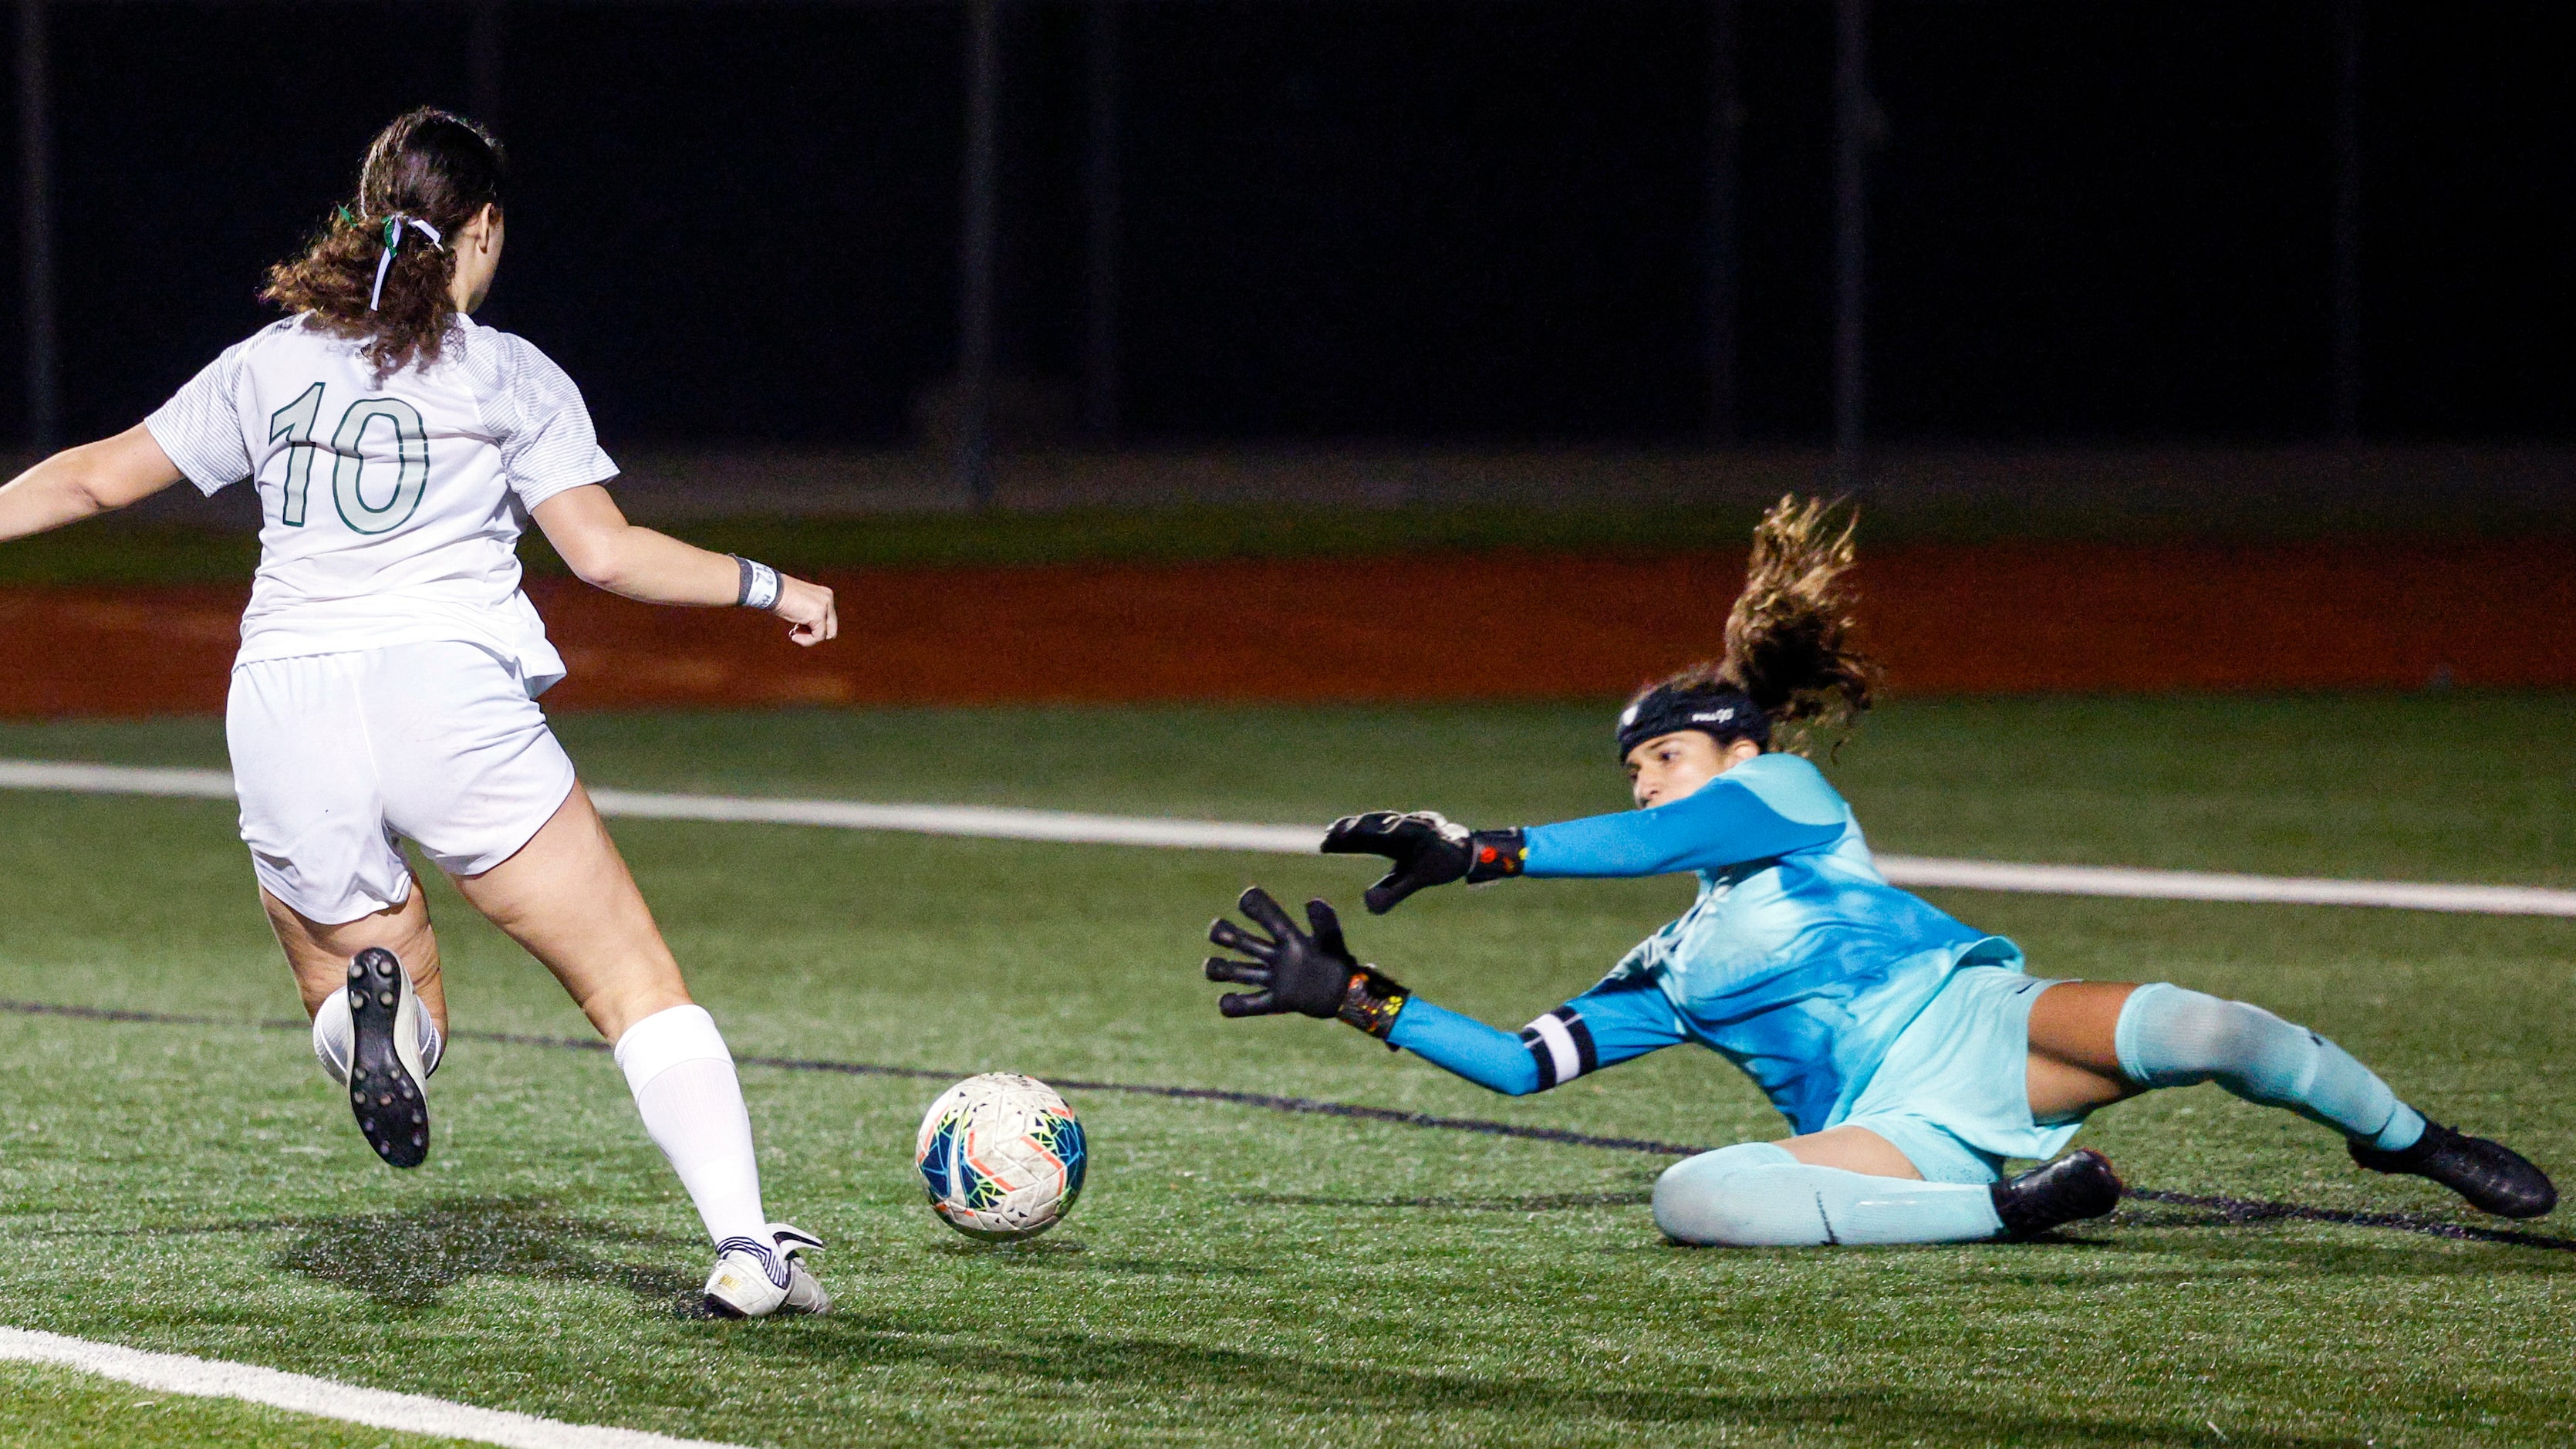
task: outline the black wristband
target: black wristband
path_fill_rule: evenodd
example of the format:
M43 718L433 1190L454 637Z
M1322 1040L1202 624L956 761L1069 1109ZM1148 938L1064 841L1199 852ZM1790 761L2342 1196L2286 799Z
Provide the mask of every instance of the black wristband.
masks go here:
M1513 828L1472 832L1468 839L1469 862L1465 878L1468 883L1477 884L1514 877L1523 873L1527 854L1525 834L1521 828Z
M777 604L781 591L780 576L774 568L739 556L734 556L739 567L740 581L737 606L766 610Z
M1386 1038L1409 997L1407 989L1370 966L1362 966L1350 973L1344 996L1336 1015L1343 1021L1380 1040Z

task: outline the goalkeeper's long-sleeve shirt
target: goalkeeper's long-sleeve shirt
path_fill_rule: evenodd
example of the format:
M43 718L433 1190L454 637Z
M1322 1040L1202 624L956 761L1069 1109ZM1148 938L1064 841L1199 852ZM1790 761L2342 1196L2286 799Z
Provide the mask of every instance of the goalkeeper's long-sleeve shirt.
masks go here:
M1686 798L1648 809L1530 828L1524 874L1533 877L1627 877L1693 871L1702 884L1691 909L1633 949L1598 986L1533 1022L1515 1037L1416 998L1403 1007L1387 1040L1492 1089L1516 1094L1548 1088L1604 1065L1690 1040L1716 1050L1744 1069L1800 1134L1823 1130L1848 1111L1891 1043L1957 968L1974 963L2018 968L2022 955L2009 940L1983 935L1884 881L1850 808L1810 762L1793 754L1765 754L1732 768Z

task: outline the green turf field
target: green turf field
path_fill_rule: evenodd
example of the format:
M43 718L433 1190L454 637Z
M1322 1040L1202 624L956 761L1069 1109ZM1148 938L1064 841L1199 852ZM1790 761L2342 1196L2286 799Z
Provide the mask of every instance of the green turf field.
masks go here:
M1023 1248L976 1248L929 1217L909 1170L911 1129L938 1083L746 1068L774 1208L832 1241L821 1269L847 1310L830 1320L723 1325L684 1318L706 1250L604 1054L463 1042L435 1083L440 1135L429 1167L397 1177L368 1154L295 1032L259 1028L294 1011L221 804L0 793L0 998L215 1016L203 1029L0 1014L0 1322L551 1415L752 1444L1157 1442L2262 1445L2563 1444L2576 1437L2576 1253L2311 1222L2227 1223L2194 1209L2148 1204L2052 1244L1798 1253L1683 1251L1659 1241L1641 1202L1663 1159L1631 1153L1100 1092L1072 1093L1093 1137L1092 1185L1067 1225ZM1357 862L628 821L618 831L698 987L741 1053L1260 1091L1712 1146L1777 1131L1757 1096L1713 1056L1679 1050L1519 1102L1491 1096L1325 1022L1221 1022L1195 969L1203 924L1248 881L1351 899L1368 874ZM2576 881L2576 700L2459 694L2431 698L1914 704L1884 712L1835 767L1881 849L1990 857L2565 885ZM594 782L1300 820L1372 805L1436 805L1483 824L1619 805L1598 708L1014 711L572 717L563 730ZM2576 1080L2566 1046L2576 921L1957 894L1941 904L2024 945L2044 975L2165 978L2258 1000L2341 1039L2424 1107L2576 1169ZM1353 928L1354 945L1434 1000L1509 1024L1571 995L1688 897L1664 880L1443 891ZM2359 1175L2324 1132L2200 1087L2110 1110L2085 1135L2145 1187L2477 1222L2427 1185ZM393 1436L18 1368L0 1372L0 1443L382 1443ZM575 1035L582 1024L548 980L438 887L457 1027ZM0 725L0 756L220 764L210 724Z

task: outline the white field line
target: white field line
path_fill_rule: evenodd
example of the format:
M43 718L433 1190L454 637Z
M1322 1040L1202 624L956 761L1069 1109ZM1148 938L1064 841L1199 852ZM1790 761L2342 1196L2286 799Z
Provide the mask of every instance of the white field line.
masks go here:
M628 818L781 824L1055 842L1312 854L1320 843L1320 828L1104 815L1004 807L878 804L828 800L648 793L602 789L592 793L603 814ZM2576 889L2310 878L2132 868L2029 864L1881 854L1876 861L1889 882L1902 886L2148 899L2356 906L2488 914L2576 917ZM226 772L0 760L0 788L215 799L234 798Z
M523 1413L482 1408L419 1395L378 1390L248 1364L145 1351L23 1328L0 1327L0 1359L57 1364L164 1393L248 1401L307 1415L362 1424L374 1428L526 1449L736 1449L727 1445L620 1428L572 1424Z

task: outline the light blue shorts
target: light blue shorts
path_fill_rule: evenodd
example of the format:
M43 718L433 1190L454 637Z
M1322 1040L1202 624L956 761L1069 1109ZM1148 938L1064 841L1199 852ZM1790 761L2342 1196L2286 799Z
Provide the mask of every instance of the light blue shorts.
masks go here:
M2028 1025L2032 1004L2052 981L2004 967L1972 966L1956 970L1912 1023L1900 1033L1860 1096L1826 1126L1858 1126L1888 1139L1929 1181L1984 1184L1999 1181L2005 1159L2047 1159L2057 1154L2080 1127L2080 1121L2043 1127L2032 1120L2027 1091Z

